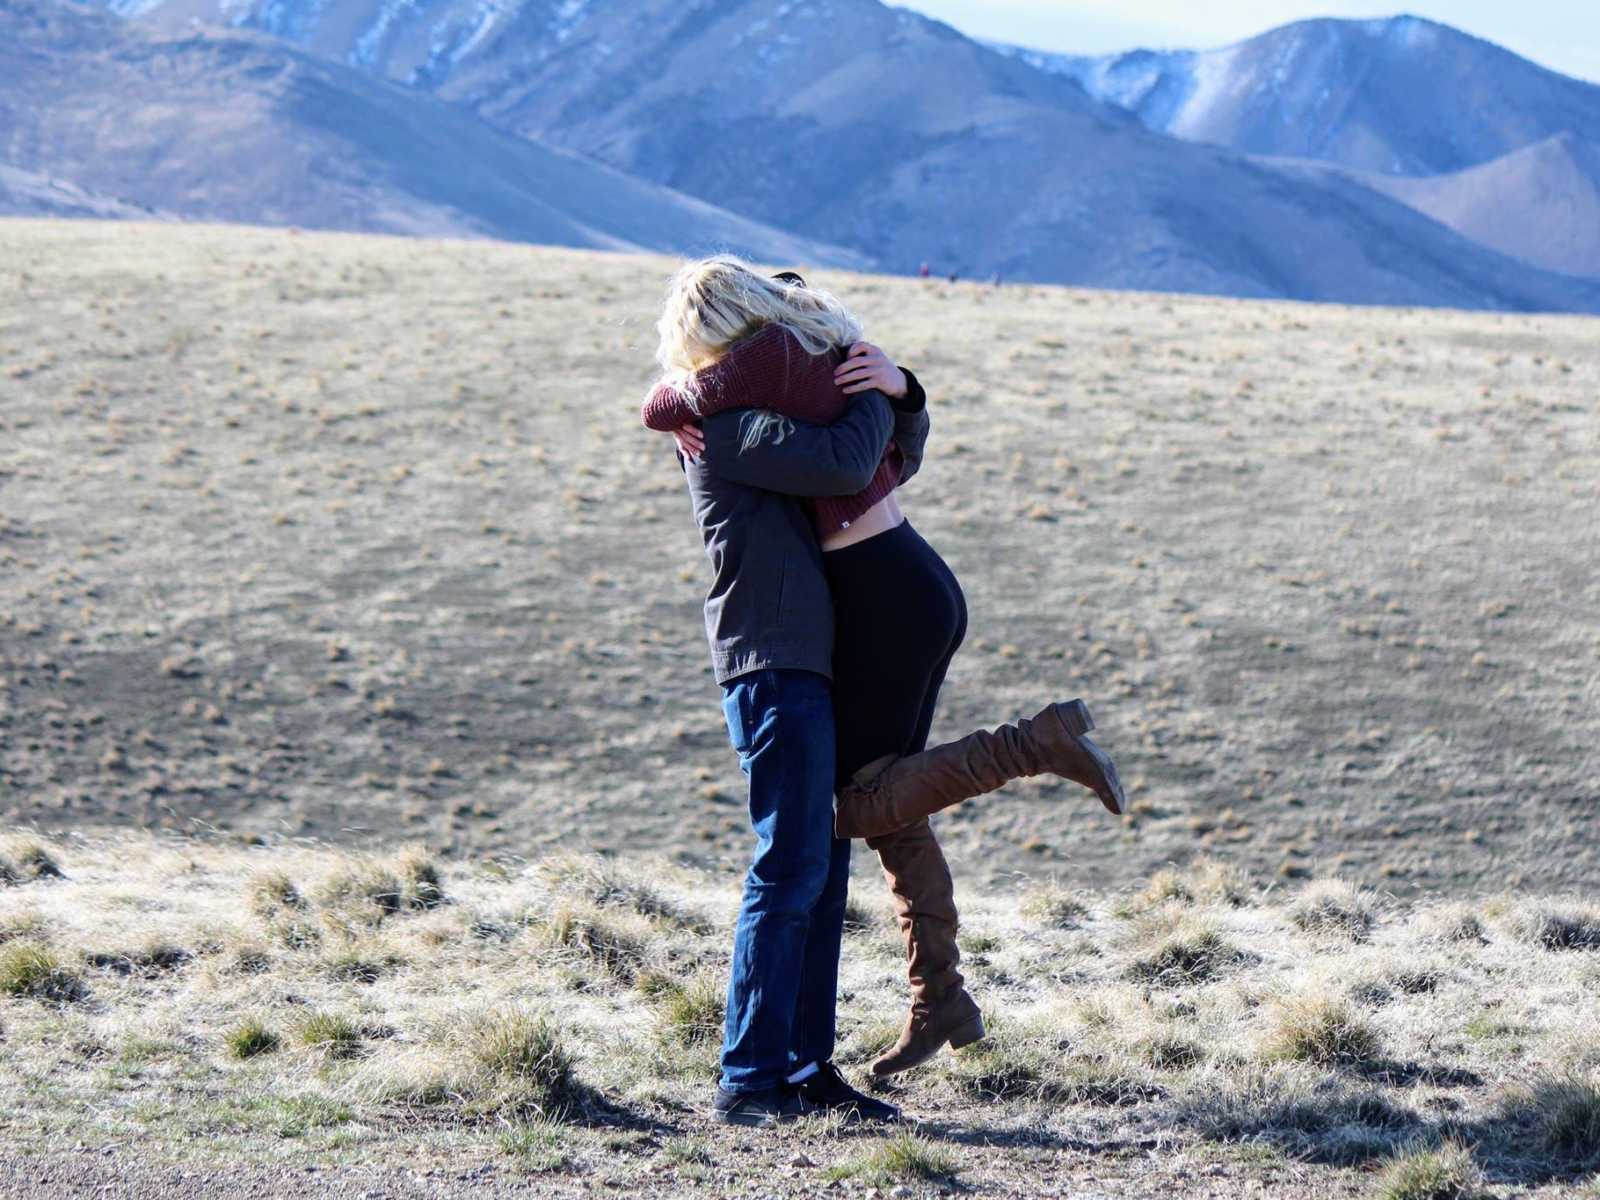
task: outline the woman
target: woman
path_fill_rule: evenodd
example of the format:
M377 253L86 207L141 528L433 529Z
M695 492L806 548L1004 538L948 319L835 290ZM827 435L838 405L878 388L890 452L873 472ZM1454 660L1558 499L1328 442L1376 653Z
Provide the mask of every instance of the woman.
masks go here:
M917 467L892 441L867 487L853 496L817 496L809 504L834 605L833 697L836 733L836 835L863 838L879 857L906 944L913 1003L899 1039L870 1069L880 1078L916 1066L947 1044L957 1048L984 1036L983 1020L958 971L957 921L951 875L927 817L933 812L1027 774L1056 773L1091 788L1113 814L1121 811L1122 793L1113 765L1085 735L1092 725L1081 701L1049 706L1035 718L924 751L939 691L966 628L965 599L951 570L905 518L895 492ZM648 428L675 433L691 458L703 447L691 423L727 410L750 409L743 447L786 436L795 421L824 425L839 419L869 383L857 357L862 326L836 298L788 271L768 280L732 256L718 256L684 268L671 286L661 320L658 359L667 374L646 399L642 415ZM921 404L921 387L901 368L906 391Z

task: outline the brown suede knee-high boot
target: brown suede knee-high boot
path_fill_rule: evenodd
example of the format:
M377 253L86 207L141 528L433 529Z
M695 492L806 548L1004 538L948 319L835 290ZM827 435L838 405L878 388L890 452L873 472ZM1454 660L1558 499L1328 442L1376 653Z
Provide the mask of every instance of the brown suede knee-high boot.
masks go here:
M1113 815L1123 812L1124 793L1111 760L1087 735L1094 723L1081 699L1050 705L1034 717L987 732L983 730L910 756L885 756L862 768L837 795L835 830L838 837L869 838L903 828L960 801L995 790L1018 777L1054 773L1092 790Z
M958 967L960 954L957 942L958 919L951 876L943 852L926 818L901 829L867 839L867 843L879 856L905 942L913 1003L897 1043L871 1064L871 1074L881 1077L907 1070L929 1060L946 1043L957 1049L985 1036L981 1012L966 991Z

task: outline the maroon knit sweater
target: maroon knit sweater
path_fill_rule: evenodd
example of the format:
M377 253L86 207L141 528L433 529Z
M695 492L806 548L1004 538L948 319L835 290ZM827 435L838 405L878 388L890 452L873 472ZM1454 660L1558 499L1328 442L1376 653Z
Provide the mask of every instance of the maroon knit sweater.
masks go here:
M848 357L845 347L834 347L822 355L811 355L786 326L770 325L734 344L720 361L694 374L699 403L679 389L665 383L656 384L641 408L644 424L653 431L671 431L706 416L737 408L763 408L812 424L829 424L842 416L852 400L834 381L834 369ZM846 528L897 488L904 460L899 449L891 442L871 481L863 491L848 497L816 497L808 500L819 538Z

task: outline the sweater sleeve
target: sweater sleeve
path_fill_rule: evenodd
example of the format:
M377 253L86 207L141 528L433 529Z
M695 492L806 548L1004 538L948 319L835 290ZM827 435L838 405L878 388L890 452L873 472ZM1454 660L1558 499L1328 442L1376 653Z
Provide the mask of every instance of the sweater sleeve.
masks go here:
M640 411L645 425L654 430L669 431L716 414L742 408L768 409L790 418L823 425L841 417L851 400L832 379L837 355L812 356L788 329L772 324L734 345L722 359L694 375L694 389L698 402L681 389L662 383L655 386Z
M680 389L663 382L653 387L641 409L641 415L644 425L649 429L660 432L670 432L699 419L701 415L688 395Z

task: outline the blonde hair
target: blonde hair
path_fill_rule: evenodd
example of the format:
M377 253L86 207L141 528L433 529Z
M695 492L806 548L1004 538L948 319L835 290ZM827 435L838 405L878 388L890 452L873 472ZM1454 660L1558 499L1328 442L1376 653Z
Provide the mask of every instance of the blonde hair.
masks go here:
M683 264L669 283L657 328L659 339L656 357L669 382L688 396L698 412L700 400L693 374L719 361L734 344L768 326L783 325L812 356L860 340L863 326L839 300L826 290L769 278L735 255L722 254ZM793 426L777 413L764 409L746 421L741 449L748 449L773 429L779 442Z

